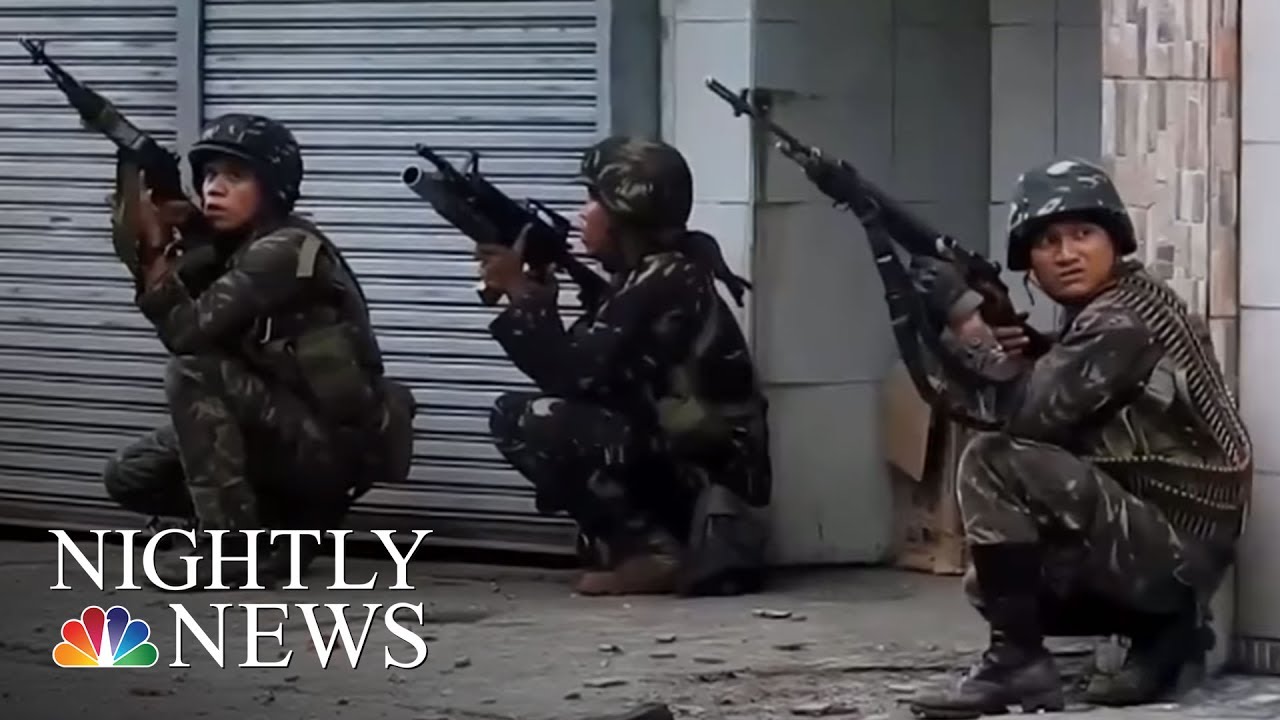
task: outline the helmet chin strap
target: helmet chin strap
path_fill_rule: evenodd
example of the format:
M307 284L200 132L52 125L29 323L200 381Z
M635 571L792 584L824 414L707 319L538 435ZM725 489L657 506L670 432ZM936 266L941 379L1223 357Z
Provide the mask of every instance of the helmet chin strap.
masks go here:
M1034 294L1031 290L1032 286L1043 291L1042 287L1037 279L1033 277L1033 272L1029 270L1024 273L1023 282L1024 290L1027 294L1030 305L1035 306L1035 300Z

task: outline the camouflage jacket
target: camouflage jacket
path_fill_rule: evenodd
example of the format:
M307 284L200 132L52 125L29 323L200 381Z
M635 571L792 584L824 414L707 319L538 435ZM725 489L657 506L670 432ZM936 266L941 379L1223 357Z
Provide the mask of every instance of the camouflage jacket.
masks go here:
M294 390L323 414L342 424L361 412L375 410L377 381L382 375L381 355L369 321L366 304L357 282L343 264L337 251L315 227L295 216L279 228L243 243L228 259L224 271L198 294L190 292L177 272L171 271L159 284L137 296L137 305L153 324L162 343L174 354L220 353L238 356L257 370Z
M1208 334L1167 287L1150 277L1139 263L1123 264L1119 282L1084 306L1069 310L1052 349L1035 360L1008 357L989 333L961 339L944 330L943 346L971 369L1011 379L976 387L952 381L943 383L949 400L968 414L995 423L1013 435L1058 445L1102 466L1135 493L1152 497L1175 524L1203 537L1232 541L1237 534L1247 500L1250 468L1248 438L1213 355ZM1170 310L1159 316L1151 308L1161 304Z
M960 338L947 329L942 334L943 347L962 360L963 365L987 375L1010 379L1006 381L979 386L955 381L946 382L948 398L965 412L985 422L996 424L1009 434L1081 450L1082 432L1096 429L1095 420L1110 407L1125 401L1138 390L1159 363L1161 351L1140 319L1105 292L1085 306L1071 310L1049 352L1034 360L1006 355L994 336L986 333Z
M714 284L713 274L677 251L666 251L643 256L633 270L617 274L600 300L566 330L553 293L535 293L506 308L490 325L491 332L517 366L547 394L596 403L627 415L639 431L657 434L681 465L733 490L754 506L767 504L771 490L765 401L745 337Z

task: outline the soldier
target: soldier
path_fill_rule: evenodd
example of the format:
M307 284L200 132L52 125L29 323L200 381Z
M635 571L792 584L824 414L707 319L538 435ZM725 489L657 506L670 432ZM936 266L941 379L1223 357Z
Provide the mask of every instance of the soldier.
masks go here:
M588 568L574 587L581 594L733 593L757 584L763 536L749 508L767 505L772 487L764 400L746 341L714 282L720 279L739 302L748 283L728 271L712 236L685 228L692 208L692 175L682 155L667 143L614 136L589 148L583 158L578 179L589 195L579 214L583 245L611 276L581 293L580 298L600 297L566 330L561 319L555 284L539 284L522 270L523 239L512 248L485 246L477 248L484 284L504 292L510 303L489 328L514 363L536 383L539 393L510 392L498 397L489 424L497 449L535 487L537 507L544 515L564 511L580 526L579 549Z
M171 354L164 386L171 421L122 450L109 462L105 474L106 492L128 509L155 516L195 517L201 530L326 529L337 527L352 501L376 481L403 480L411 451L413 403L408 389L383 377L382 359L361 288L336 247L313 224L293 214L304 170L299 148L289 129L266 117L232 114L213 119L189 154L193 180L201 190L202 210L221 264L207 288L189 287L172 252L175 224L185 202L157 208L148 199L134 198L139 266L137 304ZM183 585L187 568L179 556L157 570L164 583ZM259 566L268 576L287 569L288 552L271 557L264 547ZM244 582L248 567L244 562L225 563L231 582ZM236 532L223 538L233 555L245 555L244 536ZM208 557L209 537L201 533L196 555ZM209 584L210 562L201 562L199 585Z
M1174 292L1126 255L1137 249L1134 227L1110 178L1099 167L1064 159L1028 171L1018 180L1008 224L1008 268L1026 271L1066 312L1059 336L1043 355L1028 358L1026 337L1013 328L989 328L976 311L981 299L949 265L926 259L916 260L914 281L942 325L942 346L965 365L995 380L981 387L946 381L947 399L974 417L994 421L1001 429L975 436L962 455L958 471L958 496L973 564L967 588L991 629L990 649L953 692L913 702L917 716L955 718L1004 713L1009 705L1056 711L1064 706L1062 681L1042 638L1047 634L1126 635L1132 643L1124 665L1114 676L1095 676L1086 694L1096 704L1124 705L1148 702L1178 685L1185 670L1203 663L1206 607L1231 561L1248 503L1252 471L1250 442L1213 354L1209 337Z

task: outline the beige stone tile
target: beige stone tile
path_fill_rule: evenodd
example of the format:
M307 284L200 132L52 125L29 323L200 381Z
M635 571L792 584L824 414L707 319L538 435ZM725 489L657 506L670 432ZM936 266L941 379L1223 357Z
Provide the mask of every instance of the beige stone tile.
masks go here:
M1208 283L1209 287L1208 308L1209 315L1215 317L1233 317L1238 315L1238 240L1234 227L1211 226L1208 233L1209 241L1209 261Z
M1239 370L1237 363L1238 353L1238 322L1237 318L1216 317L1209 319L1208 323L1215 356L1226 377L1233 393L1238 393L1237 381Z
M1139 76L1138 30L1136 25L1124 24L1105 28L1105 41L1103 47L1103 72L1105 77L1117 77L1122 78Z

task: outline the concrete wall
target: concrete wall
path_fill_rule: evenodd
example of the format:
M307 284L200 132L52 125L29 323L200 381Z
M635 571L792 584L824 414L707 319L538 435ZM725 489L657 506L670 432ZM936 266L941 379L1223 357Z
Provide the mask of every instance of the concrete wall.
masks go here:
M880 451L879 384L897 353L888 328L882 288L860 227L850 214L834 210L791 163L774 150L761 158L763 180L757 193L757 350L773 403L779 480L784 486L775 509L779 560L791 562L852 562L881 560L891 541L892 498ZM948 3L826 0L759 0L755 49L755 85L791 92L776 108L775 117L806 140L855 163L861 171L940 228L982 247L986 222L982 208L988 156L988 47L985 0L954 0Z
M668 0L664 3L666 80L664 132L690 156L698 189L694 223L717 234L734 264L748 271L757 285L751 313L745 313L771 400L778 496L773 509L776 559L782 562L868 562L883 559L891 536L891 494L882 467L877 413L879 383L896 354L887 323L882 290L859 227L850 215L834 210L793 165L768 145L756 145L748 124L701 85L710 73L735 90L750 85L779 91L775 118L803 139L847 159L929 219L973 246L985 249L989 147L989 48L986 0L892 2L888 0L756 0Z
M1241 187L1239 257L1240 381L1243 412L1255 444L1255 476L1252 517L1241 549L1237 657L1250 669L1280 674L1280 559L1275 550L1280 541L1280 449L1269 440L1280 434L1280 378L1274 370L1280 351L1280 244L1275 240L1280 221L1280 96L1276 91L1276 77L1280 70L1280 48L1274 41L1280 34L1280 4L1271 0L1242 0L1240 6L1241 50Z
M740 315L749 328L771 400L778 496L773 510L777 559L784 562L853 562L882 560L890 540L892 505L879 448L878 385L896 355L883 304L883 292L860 229L850 215L833 210L789 161L751 135L748 121L733 114L701 84L710 73L735 90L747 86L771 89L778 98L773 117L803 139L845 158L943 230L1003 261L1004 202L1019 170L1063 153L1097 158L1100 147L1100 48L1097 5L1083 0L753 0L664 0L664 133L690 156L698 186L694 223L719 235L731 262L757 283L751 310ZM1041 325L1053 324L1049 302L1041 298L1032 309ZM1016 300L1025 303L1020 276L1012 276Z
M991 46L991 147L989 194L985 201L989 206L990 249L993 258L1004 265L1006 247L1007 202L1021 171L1055 157L1074 156L1097 161L1101 153L1101 45L1099 6L1096 0L990 0ZM1005 282L1012 288L1014 300L1031 313L1030 321L1047 330L1056 325L1056 308L1050 300L1032 286L1026 286L1024 274L1005 273Z

